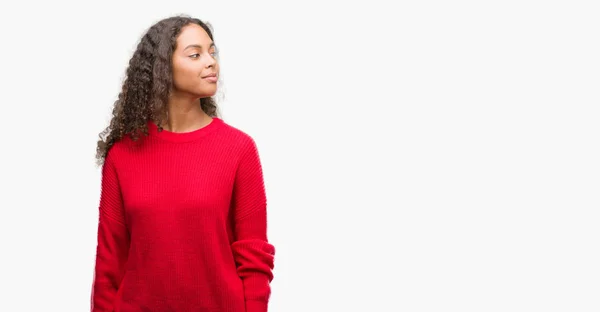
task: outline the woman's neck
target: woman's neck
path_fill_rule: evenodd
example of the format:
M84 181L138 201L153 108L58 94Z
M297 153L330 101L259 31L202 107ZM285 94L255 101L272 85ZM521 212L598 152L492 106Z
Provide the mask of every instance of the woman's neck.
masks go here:
M166 130L172 132L187 132L199 129L209 124L213 119L202 110L199 100L191 101L189 100L185 101L173 99L170 99L168 106L168 119L165 123L161 124L161 127Z

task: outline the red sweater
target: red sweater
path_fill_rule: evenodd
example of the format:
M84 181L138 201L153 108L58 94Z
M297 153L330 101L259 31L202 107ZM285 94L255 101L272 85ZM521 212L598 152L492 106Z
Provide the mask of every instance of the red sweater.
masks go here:
M136 312L140 311L181 312L191 311L222 312L266 312L271 291L270 286L273 275L275 247L267 241L266 197L261 165L255 141L247 134L227 124L221 119L214 117L210 124L192 132L179 133L159 130L153 122L149 122L149 136L135 141L126 136L109 150L102 171L96 258L91 300L91 311Z

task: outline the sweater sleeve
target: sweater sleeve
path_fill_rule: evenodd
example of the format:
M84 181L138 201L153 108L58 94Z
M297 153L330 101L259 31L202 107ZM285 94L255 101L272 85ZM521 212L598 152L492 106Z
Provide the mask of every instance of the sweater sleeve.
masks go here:
M126 226L120 187L117 174L110 151L106 158L102 169L101 192L99 206L99 218L97 234L97 244L95 266L91 299L91 312L109 311L113 311L117 293L125 271L125 265L129 249L129 234Z
M275 247L268 242L267 235L267 229L266 196L261 163L255 142L251 138L251 142L241 158L236 174L233 193L233 205L234 239L231 247L236 261L237 272L243 282L246 307L246 312L267 312L271 292L270 283L273 278Z

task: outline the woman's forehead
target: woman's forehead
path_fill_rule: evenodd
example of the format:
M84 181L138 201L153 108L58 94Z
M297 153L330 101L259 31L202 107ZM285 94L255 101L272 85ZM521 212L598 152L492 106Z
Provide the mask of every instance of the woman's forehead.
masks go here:
M197 48L203 48L201 49L209 48L213 42L210 38L205 30L200 26L195 24L191 24L184 27L180 33L177 39L177 46L181 48L181 49L185 49L191 46L195 46Z

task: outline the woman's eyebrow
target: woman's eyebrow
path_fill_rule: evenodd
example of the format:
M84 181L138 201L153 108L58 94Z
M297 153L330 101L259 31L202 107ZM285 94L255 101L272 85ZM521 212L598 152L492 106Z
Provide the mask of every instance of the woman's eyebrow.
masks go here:
M188 49L189 48L195 47L196 48L202 49L202 46L198 44L190 44L192 45L188 45L185 49L184 47L184 51ZM210 48L214 46L216 46L214 42L208 47Z

